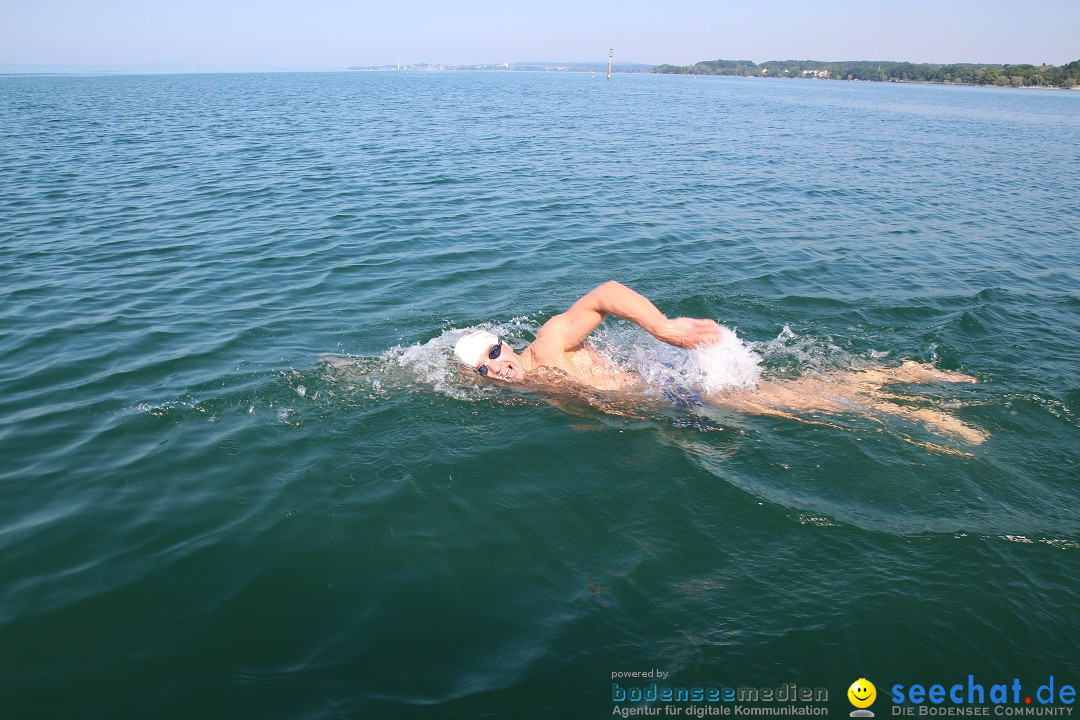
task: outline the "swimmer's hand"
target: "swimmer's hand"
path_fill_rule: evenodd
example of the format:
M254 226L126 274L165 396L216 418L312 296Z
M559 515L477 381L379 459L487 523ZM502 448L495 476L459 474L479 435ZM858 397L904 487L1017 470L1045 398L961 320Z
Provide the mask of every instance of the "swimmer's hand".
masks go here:
M719 343L729 331L713 320L683 317L667 319L660 323L652 333L657 339L674 346L687 349L691 349Z

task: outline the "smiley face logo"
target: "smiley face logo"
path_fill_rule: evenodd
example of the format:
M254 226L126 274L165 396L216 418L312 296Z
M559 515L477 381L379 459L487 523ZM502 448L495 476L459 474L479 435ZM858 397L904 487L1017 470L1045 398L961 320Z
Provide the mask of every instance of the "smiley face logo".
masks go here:
M850 702L857 708L863 709L868 707L873 704L876 698L876 688L872 683L864 678L860 678L849 687L847 694Z

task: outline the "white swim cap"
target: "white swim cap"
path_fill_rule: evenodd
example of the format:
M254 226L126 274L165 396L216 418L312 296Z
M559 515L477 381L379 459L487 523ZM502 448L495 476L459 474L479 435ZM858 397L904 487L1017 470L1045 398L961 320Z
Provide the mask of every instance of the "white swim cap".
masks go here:
M490 347L498 343L500 339L492 333L484 330L474 330L467 333L459 339L455 345L454 353L464 364L472 368L477 368L487 361L487 353Z

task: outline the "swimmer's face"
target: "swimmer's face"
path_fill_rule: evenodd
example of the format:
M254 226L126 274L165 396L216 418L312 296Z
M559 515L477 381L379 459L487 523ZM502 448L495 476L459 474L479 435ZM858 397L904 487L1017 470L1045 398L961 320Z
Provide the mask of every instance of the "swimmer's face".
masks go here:
M857 708L865 708L873 704L876 697L876 688L872 683L864 678L860 678L851 685L848 690L849 701Z
M525 369L520 359L507 343L490 346L484 356L485 360L484 364L476 369L485 368L483 373L487 378L512 382L519 381L524 377ZM490 356L497 346L499 349L496 357L492 358Z

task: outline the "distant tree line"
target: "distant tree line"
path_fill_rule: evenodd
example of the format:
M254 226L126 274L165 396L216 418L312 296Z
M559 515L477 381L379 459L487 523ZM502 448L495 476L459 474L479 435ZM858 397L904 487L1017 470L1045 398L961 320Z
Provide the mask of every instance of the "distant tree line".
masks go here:
M954 64L944 65L895 62L857 61L830 62L812 61L769 61L759 64L746 60L715 60L699 62L690 66L661 65L653 69L654 74L728 75L754 77L789 77L887 82L916 82L1023 87L1054 87L1071 88L1080 87L1080 59L1061 66L1021 64L1017 65Z

